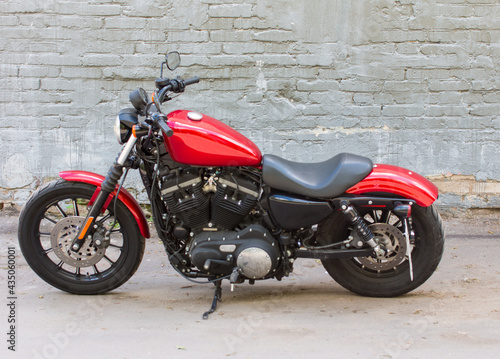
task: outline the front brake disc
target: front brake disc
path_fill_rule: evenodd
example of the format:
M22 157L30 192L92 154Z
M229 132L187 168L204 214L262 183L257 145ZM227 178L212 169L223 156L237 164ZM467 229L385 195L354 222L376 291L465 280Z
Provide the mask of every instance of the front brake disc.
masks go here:
M65 217L56 224L52 230L50 236L52 248L57 256L62 262L75 267L87 267L92 266L99 262L103 257L105 253L105 248L98 248L94 245L93 240L87 239L77 252L72 251L71 248L72 243L84 222L85 218L83 217L71 216L73 217Z

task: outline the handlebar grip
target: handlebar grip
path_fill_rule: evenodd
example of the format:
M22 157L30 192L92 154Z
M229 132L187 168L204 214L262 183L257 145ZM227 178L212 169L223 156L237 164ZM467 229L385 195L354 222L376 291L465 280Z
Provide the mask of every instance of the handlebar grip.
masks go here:
M164 134L168 137L169 137L173 136L174 132L173 131L163 119L159 119L157 123L158 123L158 125L161 129Z
M197 76L194 77L186 80L184 80L184 85L186 86L197 83L200 81L200 78Z

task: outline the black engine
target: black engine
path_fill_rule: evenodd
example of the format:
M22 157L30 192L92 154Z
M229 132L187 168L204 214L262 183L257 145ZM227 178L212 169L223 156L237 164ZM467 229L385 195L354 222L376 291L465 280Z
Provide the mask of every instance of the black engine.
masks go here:
M186 254L192 263L202 272L215 275L226 275L231 273L235 267L239 268L240 274L249 279L259 279L272 276L278 265L280 255L279 244L264 227L256 223L253 211L256 207L260 189L257 181L237 170L216 170L209 172L199 168L189 167L182 169L176 169L163 178L161 190L162 197L173 216L174 228L173 233L178 239L187 241Z
M194 237L191 248L188 249L190 258L193 264L201 270L213 274L230 274L235 267L239 268L241 274L245 277L251 279L260 279L272 274L275 271L278 264L279 256L278 244L265 228L259 225L255 224L247 227L239 231L222 231L212 232L206 231L201 233Z
M161 194L169 209L180 221L176 226L178 228L184 228L187 230L194 230L202 227L210 222L210 198L203 190L204 184L201 175L200 170L195 168L189 168L185 169L177 169L164 178L162 185Z
M163 179L161 192L163 199L172 213L180 220L180 225L196 233L204 228L230 230L237 227L255 206L259 195L259 185L245 176L228 171L211 173L203 173L202 169L190 167L183 169L178 169L172 172Z

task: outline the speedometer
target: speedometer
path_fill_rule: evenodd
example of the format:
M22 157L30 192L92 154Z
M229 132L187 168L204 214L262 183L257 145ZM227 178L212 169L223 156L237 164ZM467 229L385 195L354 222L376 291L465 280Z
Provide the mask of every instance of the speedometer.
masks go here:
M142 111L145 109L148 103L148 96L146 92L143 88L137 88L137 89L131 92L129 96L129 99L132 104L137 110Z

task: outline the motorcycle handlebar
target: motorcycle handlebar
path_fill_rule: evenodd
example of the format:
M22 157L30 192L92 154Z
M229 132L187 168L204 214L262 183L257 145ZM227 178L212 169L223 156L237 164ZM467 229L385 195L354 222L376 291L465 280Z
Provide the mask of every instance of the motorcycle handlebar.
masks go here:
M185 87L192 84L198 83L201 79L197 76L194 77L186 80L176 79L172 79L169 84L165 86L160 90L159 95L160 103L163 103L167 92L170 91L177 92L175 93L183 92Z
M197 76L194 77L186 80L184 80L184 85L186 86L197 83L200 81L200 78Z
M162 119L158 121L158 124L164 134L168 137L169 137L173 136L174 132L173 131L163 119Z
M165 119L167 118L165 115L161 114L154 114L153 116L153 120L158 126L161 129L165 136L169 137L173 136L174 132L173 131L168 125Z

